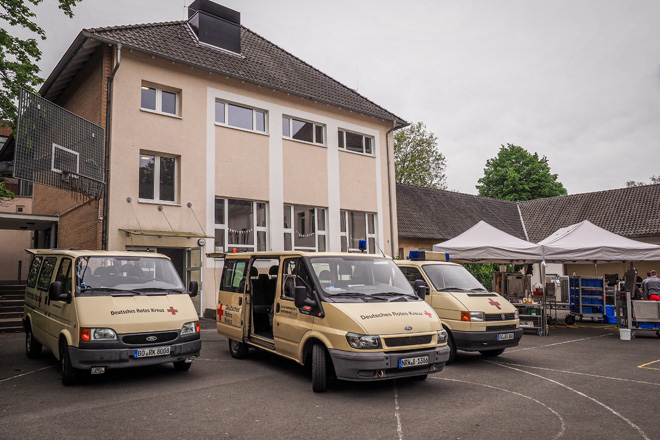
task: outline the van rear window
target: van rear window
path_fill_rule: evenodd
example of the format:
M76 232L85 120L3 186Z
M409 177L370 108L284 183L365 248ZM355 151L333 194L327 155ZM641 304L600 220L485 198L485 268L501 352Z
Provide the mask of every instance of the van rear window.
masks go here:
M247 260L242 260L238 261L234 260L227 260L226 259L221 281L220 290L229 292L242 293L245 282L246 269L248 262Z
M57 259L57 257L48 257L44 260L37 284L37 288L41 290L48 290Z
M27 279L27 287L35 287L38 277L39 272L43 258L42 256L35 256L30 267L29 273Z

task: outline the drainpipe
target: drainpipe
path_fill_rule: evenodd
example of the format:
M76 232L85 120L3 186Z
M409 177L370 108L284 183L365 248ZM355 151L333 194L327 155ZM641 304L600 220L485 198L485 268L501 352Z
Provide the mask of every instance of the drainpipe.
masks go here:
M395 121L393 119L393 127L386 132L386 145L387 163L388 185L389 208L390 220L390 231L391 253L392 259L396 255L394 247L394 227L393 210L396 207L393 207L392 194L392 188L391 181L392 183L391 172L391 162L389 146L389 134L398 129L405 127L405 125L397 126Z
M119 67L121 60L121 43L116 43L116 64L111 74L108 79L107 84L106 114L105 133L104 164L104 170L105 190L103 207L102 226L102 250L107 250L108 232L108 216L109 186L109 166L110 144L111 105L113 79Z

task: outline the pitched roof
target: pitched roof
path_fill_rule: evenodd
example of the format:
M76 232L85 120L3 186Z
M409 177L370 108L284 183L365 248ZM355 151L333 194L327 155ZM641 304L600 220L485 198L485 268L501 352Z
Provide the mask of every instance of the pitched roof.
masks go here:
M85 29L81 32L43 86L40 93L53 101L68 84L60 76L66 77L70 81L77 72L71 72L71 65L80 65L88 59L91 43L121 43L122 47L220 74L236 79L293 95L386 120L396 121L397 125L408 125L405 121L371 101L250 30L241 25L241 55L236 54L199 42L186 21L169 22Z
M518 238L525 240L525 234L516 203L507 201L449 191L421 187L407 184L397 183L396 188L397 199L398 233L400 237L408 238L448 240L464 232L482 220L499 229Z
M520 207L530 239L535 242L542 240L558 229L587 220L600 227L616 234L626 237L633 237L656 236L660 235L660 184L642 186L563 196L521 202Z

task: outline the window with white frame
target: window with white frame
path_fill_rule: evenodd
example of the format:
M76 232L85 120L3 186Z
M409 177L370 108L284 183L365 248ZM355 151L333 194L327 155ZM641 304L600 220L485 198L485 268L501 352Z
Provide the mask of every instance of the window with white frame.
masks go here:
M145 152L141 152L139 160L139 197L140 201L151 201L165 203L176 203L178 191L178 159L172 156L168 156Z
M180 91L172 89L166 89L156 86L142 83L141 92L141 109L144 110L169 115L179 116L180 112Z
M267 209L267 203L263 202L247 200L222 198L215 198L215 252L229 252L235 249L239 252L250 251L264 251L268 249L268 241L267 230L268 226Z
M284 205L284 250L316 251L321 252L327 251L326 209L311 206L289 205Z
M340 129L338 132L338 147L347 151L371 155L375 154L374 153L373 149L374 141L373 137Z
M325 144L324 138L325 126L312 122L285 116L283 116L282 123L283 137L285 138L321 145Z
M376 246L376 214L367 212L351 211L342 210L340 213L340 226L341 248L341 252L361 252L359 244L361 240L365 240L367 245L366 249L368 253L376 253L378 250Z
M267 133L266 111L221 101L215 101L215 123L221 125L247 130L262 133Z

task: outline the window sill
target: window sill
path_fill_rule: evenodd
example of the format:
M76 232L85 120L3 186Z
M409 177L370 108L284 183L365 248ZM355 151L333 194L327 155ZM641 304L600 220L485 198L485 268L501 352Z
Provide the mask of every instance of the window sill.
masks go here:
M326 148L327 148L327 145L310 142L289 137L283 136L283 139L289 141L295 142L317 147Z
M161 112L149 109L141 108L140 107L140 111L153 114L165 116L180 120L183 118L179 115L177 115L169 113Z
M375 158L375 154L364 153L347 150L343 148L338 148L339 151L342 152L359 155L361 156Z
M165 201L161 201L149 199L138 199L138 203L146 204L159 205L165 205L170 206L181 207L181 204L177 202Z
M217 122L214 122L214 125L217 127L227 128L240 131L266 136L270 136L268 132L262 132L254 130L247 129L239 127L236 127L221 123Z

